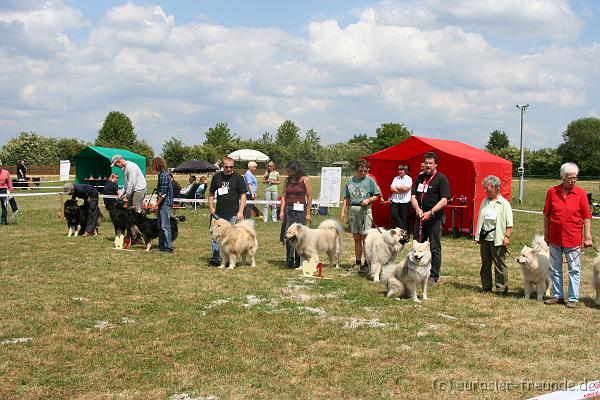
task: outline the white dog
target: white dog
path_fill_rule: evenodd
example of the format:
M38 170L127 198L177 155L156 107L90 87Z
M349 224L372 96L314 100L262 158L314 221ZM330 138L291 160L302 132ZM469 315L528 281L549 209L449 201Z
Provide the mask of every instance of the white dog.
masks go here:
M595 301L597 305L600 305L600 253L594 260L592 264L592 285L596 292Z
M550 287L550 281L548 269L549 267L549 249L542 235L535 235L532 243L532 247L524 246L519 257L515 260L520 264L523 276L524 294L525 299L529 299L535 289L538 301L542 301L544 294L549 295Z
M431 254L429 241L422 243L414 240L411 249L404 260L399 264L388 264L383 267L381 283L385 286L387 292L386 297L393 298L399 297L404 298L412 298L414 302L419 302L417 295L417 285L421 286L423 300L428 300L427 293L427 280L430 274L431 266Z
M336 268L339 268L339 264L343 249L343 229L339 222L331 219L322 222L316 230L298 223L295 223L289 226L285 236L286 238L300 256L302 261L308 261L314 257L319 263L319 252L324 252L328 254L330 266L335 262Z
M380 277L381 267L386 264L394 262L397 255L404 247L406 240L406 231L399 228L388 230L384 230L370 229L365 239L365 244L364 248L366 261L369 266L369 276L376 282L380 282Z
M255 256L258 247L258 243L254 226L254 221L250 220L243 220L233 225L226 220L222 219L213 219L211 225L211 231L213 239L219 244L220 254L222 261L220 268L224 268L228 265L228 269L235 269L236 262L241 259L245 260L250 259L251 267L256 267Z

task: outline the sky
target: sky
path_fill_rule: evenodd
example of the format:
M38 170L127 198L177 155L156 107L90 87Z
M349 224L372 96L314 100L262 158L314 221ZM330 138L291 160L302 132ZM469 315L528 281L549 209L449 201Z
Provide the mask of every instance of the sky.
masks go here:
M168 1L0 0L0 146L23 131L34 131L47 136L74 137L93 142L108 112L117 110L130 116L137 134L159 152L164 142L173 136L191 145L203 143L205 130L220 122L227 122L232 131L242 138L258 138L264 131L274 134L281 123L290 119L304 131L315 129L325 144L344 142L356 134L375 135L376 128L387 122L401 122L417 135L462 141L477 147L484 147L492 130L506 130L513 145L520 145L520 112L516 105L529 104L524 119L524 147L535 149L562 144L562 133L573 119L600 115L600 2L589 0L502 0L328 1L222 0Z

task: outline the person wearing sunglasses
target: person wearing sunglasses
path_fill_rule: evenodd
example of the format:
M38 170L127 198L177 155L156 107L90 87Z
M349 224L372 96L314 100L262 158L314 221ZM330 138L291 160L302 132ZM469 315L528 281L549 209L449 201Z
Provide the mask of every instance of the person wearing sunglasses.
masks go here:
M368 175L370 166L366 159L361 158L355 162L356 175L347 180L344 190L345 194L342 206L340 217L341 221L345 223L346 211L348 209L348 223L350 231L353 235L355 254L355 268L361 270L369 268L361 263L364 251L364 242L367 234L367 230L371 228L373 221L371 204L379 199L381 193L374 179Z
M243 213L246 205L246 192L247 190L244 178L234 170L234 160L228 156L222 159L222 171L215 173L210 183L208 200L209 212L213 218L223 218L232 224L244 219ZM210 261L210 265L215 266L221 265L220 252L219 246L213 239L212 244L212 257ZM216 207L215 206L215 195L217 200Z

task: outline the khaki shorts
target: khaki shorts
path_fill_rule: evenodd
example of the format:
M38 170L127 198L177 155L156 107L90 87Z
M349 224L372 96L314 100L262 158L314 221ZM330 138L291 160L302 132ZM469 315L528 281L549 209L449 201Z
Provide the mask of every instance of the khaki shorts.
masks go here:
M138 213L143 211L143 203L145 198L146 192L147 191L137 191L133 193L131 201L131 207L135 209Z
M349 227L351 233L359 233L365 235L367 234L366 231L371 228L372 222L372 212L371 208L364 208L360 206L350 206L348 219Z

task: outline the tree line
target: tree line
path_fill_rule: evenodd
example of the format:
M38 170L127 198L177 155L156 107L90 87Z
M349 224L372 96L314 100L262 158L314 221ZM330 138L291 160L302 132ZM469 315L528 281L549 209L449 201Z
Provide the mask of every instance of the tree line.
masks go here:
M204 139L195 144L187 144L177 137L170 137L163 143L160 155L166 160L168 166L173 167L186 160L201 159L214 163L231 152L243 148L255 149L267 154L281 169L291 159L303 161L309 174L318 172L323 165L330 165L335 161L348 161L352 166L357 158L379 151L399 143L414 133L403 124L396 122L382 123L371 136L367 133L355 134L349 141L324 145L318 132L312 128L304 131L291 120L286 120L273 133L264 132L256 139L243 138L232 131L226 122L218 122L203 133ZM17 137L9 139L0 150L0 159L6 165L16 164L21 158L31 165L55 165L61 160L70 160L73 164L75 156L87 146L93 145L126 149L145 156L148 162L154 157L154 151L145 140L138 138L132 122L123 112L112 111L106 117L93 144L78 139L46 137L35 132L21 132ZM600 176L600 118L588 117L572 121L563 133L563 143L556 148L544 148L536 150L524 149L525 175L556 176L562 163L568 161L578 163L581 176ZM509 142L507 132L495 129L490 135L484 150L512 161L515 174L520 162L520 150Z

